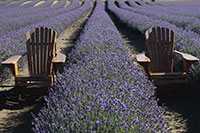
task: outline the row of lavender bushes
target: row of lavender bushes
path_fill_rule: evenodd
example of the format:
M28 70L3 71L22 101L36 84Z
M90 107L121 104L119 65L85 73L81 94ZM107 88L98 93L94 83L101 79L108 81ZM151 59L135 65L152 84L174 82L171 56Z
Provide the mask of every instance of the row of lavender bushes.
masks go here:
M27 8L22 11L24 12L23 14L25 15L21 16L12 18L8 17L7 20L5 17L4 19L0 21L0 35L5 33L6 32L7 32L19 29L28 25L34 24L46 19L65 13L71 10L73 10L79 7L79 2L78 0L74 0L70 5L65 8L54 9L50 7L47 6L47 7L43 9L43 6L41 7L36 8L39 9L40 12L39 12L32 14L32 13L30 14L31 11ZM34 8L32 8L32 10L37 10ZM14 15L16 15L16 16L20 13L18 13ZM28 11L28 12L25 11L29 10Z
M28 0L20 0L18 1L14 1L6 5L5 4L5 8L10 8L14 7L19 6Z
M104 10L104 6L101 0L99 0L95 9L85 26L81 35L75 45L73 50L68 56L69 61L67 63L62 74L57 76L57 86L49 92L49 96L45 97L46 102L46 106L41 109L37 116L34 115L33 126L34 132L116 132L166 132L164 119L163 118L163 110L158 106L154 96L154 86L140 71L133 63L130 59L127 47L125 46L121 36L114 24Z
M0 7L2 7L8 4L13 1L15 0L7 0L5 1L1 1L0 3Z
M191 16L195 17L200 18L200 2L198 1L179 1L169 2L165 1L167 2L157 2L161 6L157 6L157 7L153 9L157 11L166 12L171 14L180 15L187 16Z
M12 8L2 7L1 6L0 11L4 13L0 14L0 19L1 21L6 19L17 18L15 17L25 16L33 14L39 14L39 13L51 10L58 9L64 7L64 3L61 1L65 1L63 0L62 0L56 4L51 7L52 6L47 6L47 3L46 6L42 6L42 9L41 6L33 6L36 5L34 4L40 2L37 0L33 0L32 2L25 4L21 6L12 7ZM46 2L48 2L47 0ZM66 4L66 1L65 2ZM29 7L30 6L32 7Z
M170 9L171 5L167 6L158 6L160 5L154 6L140 6L139 8L135 8L133 5L134 8L128 7L130 8L124 8L132 11L133 11L139 14L145 15L154 19L158 19L169 22L177 26L178 27L189 30L193 30L192 31L197 33L200 34L200 12L199 14L200 9L196 6L194 5L198 3L196 2L195 1L193 8L193 11L189 10L191 14L191 12L199 13L197 18L197 16L189 15L191 16L186 15L188 16L179 13L180 11L180 6L179 8L175 8L176 10L173 10L173 13L170 12L166 12L167 9L169 11L169 7ZM186 7L186 6L187 5L183 6L181 10L184 11L184 7ZM189 6L189 4L186 9L189 7L191 8L193 6ZM129 0L128 4L130 1L132 2L131 0ZM200 5L200 2L199 3ZM176 12L177 11L177 14Z
M199 35L194 33L194 32L181 29L170 23L159 19L154 19L150 17L136 13L132 11L127 10L122 8L131 8L129 7L124 7L127 6L127 5L119 0L117 0L119 5L121 8L118 8L113 1L108 1L108 9L116 15L122 22L127 24L128 26L134 28L132 29L137 29L143 33L149 28L152 27L157 26L166 27L173 30L175 33L175 37L176 41L175 48L176 49L180 51L188 53L200 58L200 39ZM199 81L200 77L200 62L194 65L193 65L191 69L192 77Z
M79 19L85 12L90 10L91 9L91 5L89 1L84 3L79 9L79 2L80 1L76 0L71 3L70 10L72 7L77 10L75 10L69 11L53 17L51 17L35 24L28 25L25 27L21 28L18 30L10 32L7 32L1 35L0 36L0 40L1 44L0 51L1 56L0 57L0 62L4 60L8 57L14 55L20 54L25 52L26 47L25 43L26 45L25 33L31 29L36 27L45 26L50 27L54 29L58 32L58 35L68 26L72 23ZM8 74L5 73L10 72L6 70L8 69L3 69L1 65L0 66L0 74L1 72L0 79L1 83L2 81L2 80L6 78ZM24 64L24 60L23 60L18 63ZM63 10L67 10L65 9L63 8Z

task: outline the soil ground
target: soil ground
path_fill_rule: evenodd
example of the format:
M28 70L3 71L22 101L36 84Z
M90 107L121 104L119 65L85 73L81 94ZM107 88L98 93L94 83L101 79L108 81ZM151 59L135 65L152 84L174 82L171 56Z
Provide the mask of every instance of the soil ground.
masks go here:
M0 132L20 132L18 133L27 132L25 133L31 132L32 124L31 126L32 117L31 113L37 114L39 111L44 105L44 101L43 96L39 95L34 95L20 101L15 98L12 97L15 93L15 88L10 87L10 88L5 87L5 88L0 87ZM57 39L57 50L61 51L61 52L66 54L66 55L72 50L73 46L81 32L83 27L84 26L92 11L91 9L90 11L86 12L78 21L72 24L68 27L60 35ZM27 66L27 62L20 70L20 74L28 73ZM8 79L3 83L9 85L14 85L14 77L10 78L12 79Z
M192 133L196 133L200 131L200 106L198 106L200 102L200 88L196 87L195 87L191 84L170 84L162 86L157 86L156 92L156 96L159 100L158 104L165 110L164 118L166 119L167 124L166 126L169 132L176 133L183 133L187 132ZM143 34L136 29L133 29L122 23L119 20L116 16L107 10L108 15L109 14L115 25L121 34L125 43L125 44L129 49L129 53L131 54L131 58L134 64L138 66L143 72L145 75L144 69L137 63L136 59L136 55L144 50L145 44L145 39Z

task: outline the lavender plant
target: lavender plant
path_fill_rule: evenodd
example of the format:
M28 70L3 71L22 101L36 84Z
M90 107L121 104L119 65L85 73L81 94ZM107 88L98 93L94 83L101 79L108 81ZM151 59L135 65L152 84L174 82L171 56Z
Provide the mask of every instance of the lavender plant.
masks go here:
M129 6L130 6L135 8L140 7L137 3L134 2L136 1L128 0L125 2L129 4Z
M2 20L0 23L0 34L4 33L5 31L7 32L13 30L11 31L19 29L28 25L34 24L41 21L49 18L55 16L65 13L68 11L75 9L79 7L79 3L78 0L76 0L72 2L68 7L55 10L51 10L47 11L43 10L44 11L40 10L41 12L38 14L29 15L29 14L22 16L11 19L10 18ZM40 8L42 8L41 6Z
M120 7L121 8L128 10L133 11L139 14L145 15L146 16L151 17L155 19L158 19L169 22L177 26L178 27L185 29L194 31L195 32L200 33L200 23L199 19L193 16L187 16L179 14L173 14L166 12L165 11L165 10L169 10L168 6L167 6L163 8L163 7L159 10L156 8L161 6L157 6L151 7L152 6L145 7L133 8L127 7L127 6L122 0L121 2L118 0ZM193 6L193 13L195 10L195 6L194 8ZM178 12L180 9L178 10L177 8ZM196 11L198 8L196 7L197 8Z
M37 6L40 7L45 7L49 6L49 7L53 4L54 0L48 0L43 3Z
M68 56L69 61L65 67L63 75L58 75L58 82L56 87L50 91L49 95L45 97L46 105L33 120L33 128L34 132L166 132L164 119L162 118L163 110L158 106L154 96L154 90L155 88L151 82L140 71L133 63L130 59L127 47L126 48L121 36L114 24L104 10L104 6L101 1L97 1L97 5L92 15L89 19L83 30L83 32L76 43L74 48Z
M155 6L149 6L148 8L152 10L153 9L154 11L158 11L167 13L175 15L186 16L194 17L199 18L200 18L200 8L199 10L200 2L198 1L184 1L180 2L182 1L178 1L176 2L155 2L157 3L161 3L161 5L157 4L154 4L157 6L153 7ZM127 0L130 1L132 0Z
M60 0L59 2L52 6L54 7L51 7L55 9L59 8L63 8L66 3L66 0Z
M16 1L12 3L6 5L6 8L19 6L28 0L18 0L20 1Z
M0 3L0 7L2 7L8 4L13 1L15 0L7 0L5 1L1 1Z
M31 2L21 5L21 7L29 7L30 8L31 7L35 7L33 6L39 2L41 1L39 0L32 0Z
M18 19L20 16L37 15L41 13L44 12L55 11L53 10L58 9L62 10L59 8L64 7L64 6L66 2L66 0L62 0L60 1L55 5L51 7L50 5L46 4L41 7L39 6L33 6L38 2L40 1L37 0L33 0L32 2L25 4L24 5L10 8L4 7L6 8L0 8L0 12L2 12L2 14L0 14L0 20L6 21L7 18L8 20L12 18L12 19L17 17ZM74 0L72 3L72 5L76 3L78 3L79 4L77 0Z

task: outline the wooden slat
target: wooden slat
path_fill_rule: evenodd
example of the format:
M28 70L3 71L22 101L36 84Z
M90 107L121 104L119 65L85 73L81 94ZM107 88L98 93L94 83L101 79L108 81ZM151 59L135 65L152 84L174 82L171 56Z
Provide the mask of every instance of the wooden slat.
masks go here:
M167 54L169 59L167 64L168 64L167 68L168 66L168 72L171 72L171 66L170 68L171 64L171 52L172 48L171 50L171 44L169 39L170 39L169 35L170 35L169 29L167 27L166 30L166 43L167 47L168 51L167 49Z
M54 30L53 32L53 36L52 40L53 46L53 56L55 54L56 48L56 38L57 34Z
M149 39L149 31L148 29L145 33L145 49L147 52L147 49L149 42L148 43Z
M33 68L32 66L33 72L32 74L35 75L36 73L36 66L35 59L36 61L35 56L35 48L36 50L35 45L35 35L34 37L35 32L32 32L31 36L31 40L32 50L31 49L32 53L32 62Z
M51 77L51 75L43 74L37 75L33 75L25 74L23 75L17 75L16 78L44 78Z
M44 72L47 73L47 67L46 69L47 65L46 66L47 62L46 64L47 61L47 55L48 51L47 53L48 46L46 45L48 45L47 40L48 42L48 28L45 28L45 34L44 38L45 36L44 50Z
M147 50L151 60L152 62L153 58L152 59L153 56L153 51L152 42L153 44L152 37L152 29L151 27L148 31L148 34L149 38L146 42ZM151 63L151 67L152 69L154 64L152 63Z
M40 74L40 68L39 61L40 63L39 50L39 28L36 28L36 50L37 48L36 53L37 56L36 61L36 74Z
M26 40L30 42L30 31L29 31L27 32L26 33Z
M174 34L174 33L175 32L171 31L171 43L172 43L171 47L172 45L171 50L171 58L172 58L171 62L170 66L171 64L171 72L173 72L174 56L174 53L175 41L174 37L175 39Z
M158 40L157 47L156 49L155 47L156 51L157 54L155 58L157 66L155 69L156 69L155 72L161 72L162 68L161 65L163 62L162 51L161 53L162 49L162 41L161 36L162 38L161 29L160 27L157 27L157 32ZM160 61L159 59L160 57Z
M184 72L185 73L178 72L175 72L171 73L150 73L151 78L154 79L160 79L164 80L165 79L169 80L186 79L188 78L186 73Z
M49 36L48 40L49 38L48 43L48 48L47 61L47 73L50 74L50 64L51 62L50 63L51 59L52 43L52 31L53 30L49 29Z
M42 26L40 29L40 48L41 46L40 50L41 49L40 53L41 51L40 56L40 62L41 60L40 64L41 74L45 73L44 72L44 54L43 49L44 43L43 45L44 37L44 30L43 32L44 28Z
M56 37L56 33L57 32L53 31L52 42L51 49L51 53L50 57L51 55L50 68L50 73L52 70L53 64L51 62L53 58L53 57L55 54L55 49Z
M153 39L152 49L153 51L152 52L153 58L152 56L153 67L152 71L155 71L159 69L159 62L158 53L158 49L157 44L158 46L157 41L157 37L159 37L158 33L157 32L158 28L156 31L156 28L154 28L152 29L153 37L152 35Z
M35 73L34 72L33 68L34 70L33 63L33 53L31 43L32 43L31 39L32 41L32 37L31 36L35 30L33 29L31 29L30 34L30 38L29 49L30 51L27 50L28 54L26 55L29 55L30 59L30 60L27 61L30 62L29 64L30 70L29 68L29 73L31 74Z
M30 31L26 32L26 38L27 42L26 43L27 47L27 51L28 55L27 53L28 65L28 69L30 74L32 74L32 70L31 61L31 56L32 52L31 54L30 41Z
M16 84L15 86L25 87L28 86L34 86L43 87L47 87L51 86L51 82L44 82L42 83L24 83Z
M36 78L32 77L28 78L24 77L22 78L18 78L15 80L20 82L23 81L50 81L51 77L47 77L37 78L39 77Z
M161 61L160 59L160 64L161 68L160 66L160 71L168 72L168 63L167 63L169 59L168 56L167 52L168 50L167 44L168 45L167 43L166 45L166 39L165 38L166 34L165 29L164 27L161 28L162 34L162 41L160 45L161 46L160 49L162 48L162 50L160 50L160 57L162 57Z
M184 72L176 72L170 73L172 72L165 72L167 73L163 72L159 72L161 73L150 73L151 76L162 76L169 75L167 76L180 75L186 75L186 73Z

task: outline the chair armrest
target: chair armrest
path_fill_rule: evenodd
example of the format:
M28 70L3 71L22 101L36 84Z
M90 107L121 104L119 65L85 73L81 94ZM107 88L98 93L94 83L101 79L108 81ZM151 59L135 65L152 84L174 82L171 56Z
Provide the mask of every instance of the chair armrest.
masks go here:
M28 53L22 53L24 54L12 56L6 60L0 63L3 65L10 68L14 76L18 75L18 68L17 63L19 59L23 56L27 54Z
M0 63L3 65L6 65L13 64L17 63L19 59L23 56L27 54L28 53L22 53L24 54L12 56L6 60Z
M145 52L143 52L141 53L137 55L136 54L136 58L137 62L142 63L146 63L144 62L149 63L151 62L149 58L145 55Z
M56 56L54 58L53 56L52 63L55 64L61 64L59 63L64 64L66 60L66 56L63 54L59 52L56 52Z
M145 55L145 52L143 52L141 53L137 55L136 54L136 59L138 63L144 67L145 71L147 74L147 76L150 76L150 64L151 60Z
M176 50L174 52L181 55L184 59L184 72L188 73L189 71L190 66L194 63L199 61L199 59L189 54L183 53Z
M185 60L190 61L194 61L195 62L200 60L198 58L186 53L185 53L175 50L174 52L182 56Z

